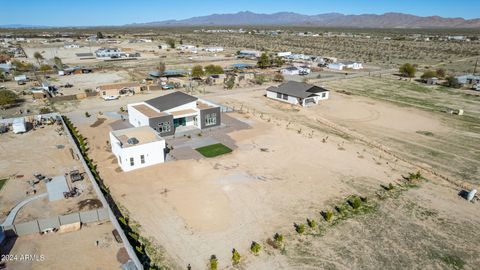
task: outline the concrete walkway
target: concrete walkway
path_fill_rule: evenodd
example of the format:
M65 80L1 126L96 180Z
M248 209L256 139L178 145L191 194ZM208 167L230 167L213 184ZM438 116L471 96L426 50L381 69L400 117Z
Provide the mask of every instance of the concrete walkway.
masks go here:
M48 193L43 193L26 199L16 205L10 212L5 220L1 226L10 226L12 225L17 214L20 209L31 202L35 200L43 198L48 196Z

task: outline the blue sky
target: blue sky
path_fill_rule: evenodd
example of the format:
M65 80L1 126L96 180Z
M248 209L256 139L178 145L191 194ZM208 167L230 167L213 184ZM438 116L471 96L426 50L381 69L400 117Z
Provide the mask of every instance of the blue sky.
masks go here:
M0 18L0 25L9 24L20 24L54 26L84 26L107 25L120 25L129 23L159 21L173 19L183 19L195 16L208 15L214 13L233 13L246 10L261 13L271 13L283 11L295 12L310 15L331 12L337 12L347 14L361 14L366 13L381 14L387 12L397 12L408 13L423 16L437 15L445 17L463 17L468 19L480 17L477 13L480 9L480 0L350 0L335 1L331 0L248 0L227 1L201 0L169 0L106 0L102 1L84 0L77 1L29 0L0 0L2 10Z

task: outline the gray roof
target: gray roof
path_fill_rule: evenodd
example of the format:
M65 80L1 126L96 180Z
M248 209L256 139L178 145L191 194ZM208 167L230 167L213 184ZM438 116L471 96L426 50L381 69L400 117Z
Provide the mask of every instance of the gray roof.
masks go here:
M329 90L317 86L295 81L290 81L282 84L277 87L272 86L272 87L267 88L267 91L271 91L273 92L280 93L299 98L306 98L313 95L314 94L322 92L328 92Z
M162 96L145 101L148 104L157 109L161 111L164 111L180 106L197 100L198 98L195 97L184 93L182 92L177 91L172 93Z

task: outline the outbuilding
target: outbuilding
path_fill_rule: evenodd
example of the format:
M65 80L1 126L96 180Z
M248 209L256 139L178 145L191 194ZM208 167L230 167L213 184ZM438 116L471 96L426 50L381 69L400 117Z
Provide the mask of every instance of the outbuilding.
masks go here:
M110 141L112 152L116 157L118 164L123 171L129 171L165 162L166 151L165 153L166 145L165 140L154 130L149 126L141 126L137 127L112 131L110 133Z
M15 118L12 123L12 130L15 134L24 133L26 132L26 122L24 117L20 117L22 118Z

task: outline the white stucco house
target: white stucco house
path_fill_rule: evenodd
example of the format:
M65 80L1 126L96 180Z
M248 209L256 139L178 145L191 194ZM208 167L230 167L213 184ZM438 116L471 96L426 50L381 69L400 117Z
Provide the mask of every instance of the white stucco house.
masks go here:
M329 69L338 70L351 69L356 70L363 69L363 65L360 63L352 61L348 61L344 62L339 62L330 64L327 66Z
M125 172L165 162L165 151L166 147L165 140L154 130L148 126L142 126L144 127L139 127L110 131L110 141L112 153L116 156L118 164L121 168Z
M209 47L205 48L206 53L207 52L216 53L224 51L224 48L222 47Z
M279 71L284 75L307 75L311 73L311 71L309 67L307 66L291 66L289 67L283 68Z
M129 117L129 123L135 127L139 127L148 126L157 132L162 136L169 136L174 135L177 131L198 129L199 130L215 127L221 125L221 114L220 107L212 103L184 93L176 91L169 94L138 103L128 104L127 106Z
M95 53L96 57L101 58L117 58L126 57L126 54L118 48L101 48L95 51Z
M272 86L266 89L266 97L295 105L307 106L314 105L318 104L321 100L325 100L329 98L329 90L317 86L295 81L290 81L277 86L279 87Z
M82 47L78 44L70 43L69 44L65 44L64 47L66 49L73 49Z

